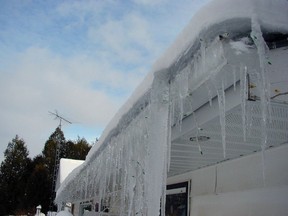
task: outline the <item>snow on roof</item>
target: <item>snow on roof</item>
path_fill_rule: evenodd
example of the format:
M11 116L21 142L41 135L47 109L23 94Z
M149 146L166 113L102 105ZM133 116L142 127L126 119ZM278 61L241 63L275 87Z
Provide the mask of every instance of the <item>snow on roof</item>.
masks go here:
M94 160L106 146L111 138L121 132L122 128L127 126L133 117L141 112L140 108L150 101L150 92L155 73L161 70L168 69L180 59L194 44L198 43L202 36L210 37L215 34L219 33L219 29L213 30L216 31L211 33L211 27L221 24L221 28L224 24L224 31L225 29L225 25L224 21L235 20L244 20L251 25L251 19L256 18L261 25L261 27L269 32L288 33L288 0L212 0L194 15L191 21L168 50L164 54L158 61L156 61L151 71L140 85L128 100L116 114L105 129L98 142L92 148L86 158L86 161L73 172L63 183L57 193L57 197L73 178L74 178ZM171 73L176 73L177 71L171 70Z
M62 158L61 157L60 162L58 173L56 187L56 191L59 188L62 183L71 172L76 168L81 165L84 161L85 160L78 160Z
M238 18L247 19L251 19L252 17L256 17L262 26L271 31L280 32L287 32L288 24L288 2L285 0L214 0L207 4L193 16L191 21L177 38L175 42L167 49L163 56L156 61L153 68L155 72L163 68L167 68L180 57L183 52L184 52L198 39L202 32L207 30L211 26L216 23L220 23L226 20Z

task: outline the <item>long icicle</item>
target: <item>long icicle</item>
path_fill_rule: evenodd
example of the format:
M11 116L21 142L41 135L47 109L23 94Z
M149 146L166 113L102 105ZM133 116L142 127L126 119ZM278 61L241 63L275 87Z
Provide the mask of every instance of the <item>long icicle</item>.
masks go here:
M240 89L241 101L242 119L242 124L243 132L244 142L246 142L246 138L247 122L247 118L246 114L247 108L246 102L248 93L247 74L247 67L241 65L240 68L240 84L241 88Z
M226 128L225 111L225 94L224 83L222 80L222 84L220 88L218 89L217 90L218 101L219 109L219 114L221 130L222 141L223 151L223 155L225 159L226 157Z
M262 145L261 143L262 155L262 168L263 182L264 188L266 184L265 161L265 151L267 147L267 142L268 138L267 131L267 121L269 113L271 109L270 100L270 86L268 82L267 75L268 55L269 49L264 39L259 22L255 16L253 16L251 22L251 29L252 27L251 36L253 41L256 46L258 54L260 66L260 70L257 75L258 75L258 83L260 91L261 111L262 116L261 123L261 139Z

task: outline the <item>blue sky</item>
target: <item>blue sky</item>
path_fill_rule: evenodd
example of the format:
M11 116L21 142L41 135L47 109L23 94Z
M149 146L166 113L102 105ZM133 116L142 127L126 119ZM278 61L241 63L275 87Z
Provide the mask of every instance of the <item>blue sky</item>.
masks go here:
M66 139L76 140L78 136L86 138L90 143L100 136L103 130L119 108L132 93L135 88L150 70L153 63L168 47L187 24L197 9L207 1L195 0L170 1L164 0L87 0L80 1L68 0L1 0L0 15L0 141L0 162L4 157L4 151L9 143L17 134L26 141L31 158L40 153L45 142L59 124L48 112L57 110L59 114L73 122L72 126L64 123L63 128Z

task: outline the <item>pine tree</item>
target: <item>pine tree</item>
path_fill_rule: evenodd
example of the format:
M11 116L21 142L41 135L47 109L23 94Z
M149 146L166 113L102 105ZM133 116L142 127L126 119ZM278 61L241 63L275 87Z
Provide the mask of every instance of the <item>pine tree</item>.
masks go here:
M25 193L25 189L29 172L31 161L28 157L29 152L28 152L27 148L23 139L21 139L17 136L8 144L7 148L4 153L4 160L1 164L0 171L0 185L1 203L4 204L1 209L0 215L13 214L16 210L24 208Z
M55 131L51 134L49 138L46 142L43 150L42 153L45 159L47 166L49 170L49 177L52 181L54 169L57 144L60 144L60 158L66 156L68 151L67 146L63 132L58 126Z
M67 143L69 150L68 154L68 158L73 159L81 160L85 160L86 156L91 148L91 147L85 138L80 138L78 135L78 139L73 142L74 141L68 141Z
M36 206L40 205L41 203L42 208L42 212L47 212L49 207L49 199L48 195L50 195L51 191L51 186L48 177L48 167L46 166L44 157L42 155L38 155L33 159L32 164L33 169L27 183L26 188L26 197L27 199L26 204L26 208L35 210Z
M48 180L51 190L50 188L50 193L48 196L54 210L57 207L52 205L52 203L55 197L54 186L55 188L55 183L52 182L56 181L56 179L55 175L57 175L59 162L58 160L62 157L66 157L68 150L64 135L60 127L57 127L55 131L51 134L49 138L45 144L44 149L42 153L45 159L47 167L48 167ZM56 155L57 149L59 149L59 157L58 159Z

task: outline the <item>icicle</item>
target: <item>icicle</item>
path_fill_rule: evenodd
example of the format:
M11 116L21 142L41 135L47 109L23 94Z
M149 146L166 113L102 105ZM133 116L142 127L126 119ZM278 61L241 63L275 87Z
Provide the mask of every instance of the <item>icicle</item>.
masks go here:
M246 105L247 109L245 110L247 110L246 115L247 116L246 121L247 129L246 127L247 135L246 133L247 138L249 136L251 136L252 127L253 123L253 120L252 115L254 111L254 103L249 101L247 101Z
M208 80L205 84L208 92L209 102L210 107L212 107L212 98L213 100L212 96L212 92L210 86L210 84L208 84Z
M104 193L103 190L104 185L103 187L103 181L104 175L100 176L99 174L99 187L98 185L99 193L100 209L102 208L102 201L104 197L103 194ZM103 164L104 159L102 155L101 155L99 159L100 159L100 165L101 163L100 167L104 167L105 170L104 162Z
M246 108L246 103L248 92L247 74L247 67L241 65L240 68L240 93L241 101L242 119L242 126L243 132L244 142L246 142L246 138L247 122L246 118L247 118L246 114L247 106Z
M113 165L113 169L115 169L111 172L113 172L112 175L112 192L115 191L117 191L116 184L116 180L118 177L119 170L118 168L119 152L119 146L117 146L118 148L114 151L113 152L113 156L112 158L114 167ZM116 201L116 195L114 195L111 200L112 203L115 203ZM112 144L115 145L115 143Z
M172 121L173 123L171 108L172 110L171 105L171 86L169 83L169 105L168 109L169 109L168 111L169 115L168 119L168 123L167 140L167 158L166 156L167 160L167 172L169 172L170 168L171 152L171 143L172 143L171 139L172 125Z
M168 78L166 72L168 71L161 71L156 74L153 84L152 88L151 119L155 119L151 123L150 132L151 137L148 146L149 147L148 154L148 158L150 158L147 164L149 168L146 177L146 181L149 185L146 190L147 194L146 199L148 204L147 215L159 215L160 205L160 200L165 199L165 195L166 191L164 185L166 185L167 165L167 154L167 145L168 139L167 135L168 131L169 107L169 93ZM161 215L164 216L165 212L161 211Z
M205 44L204 40L200 40L200 48L201 56L202 68L204 72L206 69L206 42Z
M88 173L88 168L85 173L85 182L84 180L85 184L85 196L84 194L85 199L87 199L88 187L88 176L89 178Z
M183 100L184 100L181 96L180 94L179 97L179 102L180 108L179 117L177 118L179 118L177 122L179 127L179 130L182 131L182 122L184 113L183 108Z
M171 100L167 75L167 71L162 71L156 76L152 87L151 100L148 105L144 108L129 122L118 132L118 131L105 143L106 147L99 152L86 168L79 172L79 176L73 180L71 191L73 201L81 199L89 199L96 196L100 206L100 212L106 205L110 205L111 214L120 215L159 215L160 205L160 199L162 203L162 216L165 212L164 206L165 202L167 171L169 167L171 126ZM69 197L60 197L60 202ZM69 191L69 186L64 189ZM91 180L89 176L94 176Z
M197 130L196 140L198 147L198 149L201 155L203 155L203 154L199 141L199 137L198 139L199 133L197 128Z
M254 16L253 15L251 22L251 29L252 27L251 36L253 41L257 48L260 66L260 70L257 75L258 75L258 84L260 92L261 107L262 115L262 122L261 120L262 128L261 132L262 136L262 145L261 147L263 151L266 149L267 141L267 119L270 103L270 91L267 76L267 65L269 61L268 60L268 53L269 49L263 38L261 28L259 23L256 17Z
M108 190L107 179L109 174L108 165L109 155L108 157L109 151L109 149L107 149L106 152L104 159L104 169L105 171L103 177L102 184L102 188L103 192L102 197L106 204L107 196L108 198L108 193L107 188Z
M190 66L188 66L182 70L175 78L172 85L173 85L173 90L172 90L174 94L173 101L175 101L176 105L176 110L174 111L174 115L176 115L176 125L179 126L179 130L181 131L182 127L182 122L184 114L184 102L188 94L188 89L189 83L188 75L190 70Z
M196 141L198 148L199 151L202 156L203 154L203 152L200 145L199 140L199 135L200 137L199 132L201 130L198 123L195 112L193 112L193 117L195 122L196 128Z
M224 66L227 65L227 60L225 56L223 45L223 42L219 40L218 36L217 38L212 41L207 48L204 42L201 43L200 51L195 54L193 58L193 66L191 66L193 72L191 76L190 87L190 92L192 92L197 89L203 84L221 71Z
M265 161L265 152L267 145L267 138L268 140L267 131L267 118L271 115L270 94L270 85L267 75L268 69L267 65L270 64L268 59L268 55L269 49L263 37L260 25L256 17L252 17L252 29L251 36L257 48L260 66L260 70L257 75L258 81L257 85L258 85L260 90L261 110L262 115L261 126L261 137L262 143L261 147L262 151L262 167L263 183L264 187L266 186Z
M136 182L135 177L136 179L136 174L135 170L136 166L137 163L133 157L134 156L132 155L137 153L133 151L133 146L130 146L129 150L127 151L129 152L128 159L128 173L127 184L130 185L126 188L129 190L127 190L128 206L128 210L127 214L128 216L132 215L132 212L134 200Z
M237 83L236 74L236 68L233 64L232 68L233 76L233 88L235 92L236 90L236 81Z
M266 162L265 157L266 159L265 154L265 150L262 150L261 153L262 167L262 175L263 183L263 187L266 187L266 167L265 160Z
M125 211L127 200L126 201L127 186L130 186L127 183L128 174L127 165L127 159L128 161L127 154L128 149L127 151L126 145L124 145L123 152L122 151L123 156L122 167L123 171L122 172L121 191L120 199L121 203L120 215L125 215Z
M223 155L225 159L226 157L226 128L225 111L225 94L224 83L222 80L222 84L220 88L221 89L217 89L218 102L219 108L219 114L221 130L222 141L223 151Z

